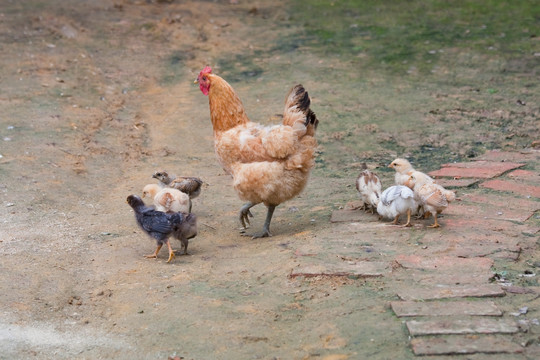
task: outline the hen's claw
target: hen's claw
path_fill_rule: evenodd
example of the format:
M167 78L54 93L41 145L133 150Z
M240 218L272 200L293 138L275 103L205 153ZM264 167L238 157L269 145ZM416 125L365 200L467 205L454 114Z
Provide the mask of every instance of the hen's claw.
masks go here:
M252 213L250 212L250 208L255 204L249 203L247 203L240 209L239 218L242 225L244 229L248 228L250 224L249 217L253 217Z

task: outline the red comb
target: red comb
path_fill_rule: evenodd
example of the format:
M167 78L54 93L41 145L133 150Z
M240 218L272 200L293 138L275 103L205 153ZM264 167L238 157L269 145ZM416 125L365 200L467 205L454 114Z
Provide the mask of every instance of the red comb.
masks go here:
M212 68L210 66L206 66L200 73L201 74L208 74L212 73Z

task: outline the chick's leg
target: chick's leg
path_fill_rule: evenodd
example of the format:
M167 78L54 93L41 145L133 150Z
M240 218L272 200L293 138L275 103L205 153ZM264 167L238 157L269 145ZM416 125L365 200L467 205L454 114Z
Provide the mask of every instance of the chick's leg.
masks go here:
M408 209L407 212L407 223L403 226L406 227L411 227L412 225L410 221L411 219L411 209Z
M430 228L436 228L440 227L439 223L438 222L438 218L437 213L432 214L434 215L434 224L433 224L427 227Z
M156 249L154 253L149 255L144 255L145 258L157 258L157 255L160 250L162 246L162 244L158 244Z
M167 261L167 263L169 263L173 260L175 256L174 252L170 243L170 241L167 241L167 244L169 252L169 257Z
M272 236L269 230L270 223L276 206L272 205L268 206L267 214L265 222L263 226L263 231L260 233L252 235L252 239L259 238L268 237Z
M399 215L397 215L394 219L395 220L391 223L394 225L397 225L399 221Z
M250 208L256 205L256 204L249 202L242 206L240 210L239 217L241 223L244 229L248 229L246 228L250 225L249 218L249 217L253 217L252 213L250 212Z

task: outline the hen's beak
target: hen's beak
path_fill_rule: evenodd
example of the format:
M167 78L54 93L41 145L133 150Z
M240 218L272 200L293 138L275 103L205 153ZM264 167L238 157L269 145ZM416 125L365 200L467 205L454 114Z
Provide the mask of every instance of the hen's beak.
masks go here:
M199 82L198 78L194 80L194 84L197 84Z

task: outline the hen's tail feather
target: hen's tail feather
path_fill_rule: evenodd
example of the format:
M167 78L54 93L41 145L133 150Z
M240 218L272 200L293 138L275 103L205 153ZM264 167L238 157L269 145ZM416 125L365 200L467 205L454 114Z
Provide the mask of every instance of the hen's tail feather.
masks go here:
M290 109L294 107L297 111L301 112L305 118L304 126L313 128L312 130L307 132L311 135L318 126L318 120L314 112L310 108L311 101L308 93L302 85L298 84L292 88L288 95L287 95L285 107L286 109L284 124L292 126L295 118L291 116L287 116L287 109Z

